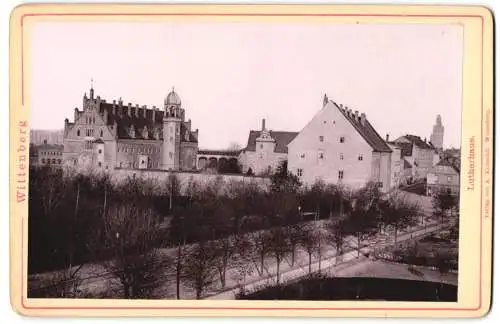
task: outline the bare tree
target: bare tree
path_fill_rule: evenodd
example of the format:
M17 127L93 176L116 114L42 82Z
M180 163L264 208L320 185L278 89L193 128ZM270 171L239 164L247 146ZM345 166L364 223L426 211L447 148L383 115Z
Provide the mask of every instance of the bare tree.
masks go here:
M232 256L232 263L234 267L235 274L233 278L237 281L240 286L244 286L246 281L246 277L253 274L253 266L252 262L253 258L252 253L252 244L245 235L238 235L235 244L236 253Z
M291 266L295 266L296 252L297 248L301 243L303 240L303 236L307 235L305 227L305 223L298 222L293 224L286 227L286 229L287 233L286 233L290 246L291 262Z
M451 212L458 204L458 200L450 193L445 190L440 190L433 196L433 200L434 214L440 217L443 225L446 214Z
M228 150L231 151L239 151L243 148L242 147L239 143L235 142L231 142L228 147Z
M168 197L169 201L169 211L172 211L173 207L173 204L177 197L179 197L181 193L181 183L179 177L174 173L170 173L166 180L165 185L165 196Z
M196 292L196 299L201 299L204 290L213 284L216 277L215 256L212 245L206 241L199 241L194 247L190 254L190 257L186 259L184 267L184 276L187 280L187 284L194 288Z
M276 282L278 286L280 283L280 265L282 261L285 257L291 250L289 241L287 235L288 233L285 227L279 226L269 229L269 236L267 237L268 243L267 242L269 254L275 258L276 264Z
M165 266L169 261L160 256L155 246L158 235L159 222L152 210L135 202L116 201L109 205L104 218L106 244L113 252L113 259L105 265L108 269L120 282L123 288L123 297L128 299L133 298L149 298L155 289L160 285Z
M398 231L402 228L408 226L413 225L417 223L417 216L421 213L420 208L416 203L412 203L404 196L398 193L394 193L388 198L387 202L383 206L382 213L385 225L391 225L394 230L394 241L396 244L397 240Z
M357 242L357 246L358 256L359 257L361 250L363 241L377 234L377 223L376 214L375 214L369 210L367 210L362 206L356 206L350 213L344 224L346 232L352 235L356 238Z
M219 197L216 202L215 210L211 224L213 230L217 235L217 239L213 245L215 256L215 265L218 271L222 288L226 287L226 274L230 260L236 252L236 246L239 235L233 235L234 226L232 226L234 212L231 207L233 207L228 197Z
M265 263L264 265L265 258L269 250L269 244L268 246L269 241L268 236L269 238L269 233L265 230L256 230L248 233L248 237L252 245L252 254L253 256L252 260L260 277L264 274L264 269Z
M336 251L336 259L338 263L339 258L343 253L343 247L347 233L346 221L343 217L342 219L331 220L327 223L326 227L327 231L327 238L331 245L332 244Z
M319 250L319 239L317 233L316 224L309 223L303 227L303 233L302 238L300 243L303 248L307 252L308 256L309 274L312 274L312 259L313 255L316 255Z

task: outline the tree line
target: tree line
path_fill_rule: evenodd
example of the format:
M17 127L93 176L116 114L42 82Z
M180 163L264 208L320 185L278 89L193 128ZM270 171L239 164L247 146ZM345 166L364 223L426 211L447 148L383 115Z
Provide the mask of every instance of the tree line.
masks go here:
M280 267L286 259L293 267L299 249L308 255L310 274L314 257L320 259L326 248L334 248L338 256L343 253L346 238L355 237L359 256L364 241L390 226L394 232L394 241L402 228L417 223L422 212L418 205L397 194L383 197L377 186L370 184L358 190L317 182L309 187L303 186L298 178L289 172L285 162L272 174L270 188L263 189L254 184L235 181L226 184L219 178L205 185L190 180L186 189L181 195L180 180L172 174L160 188L147 181L132 178L118 185L113 185L107 176L66 176L59 170L45 167L30 169L29 240L29 273L58 269L61 275L45 286L51 288L34 290L33 296L70 296L78 285L78 271L85 263L102 261L109 275L117 279L121 286L115 297L132 298L149 298L174 274L176 297L181 298L181 283L191 287L199 299L208 287L218 284L220 289L226 288L227 272L231 267L238 275L237 282L245 282L245 278L255 272L261 277L266 273L265 258L273 258L276 265L276 283L280 283ZM166 246L176 253L164 253Z

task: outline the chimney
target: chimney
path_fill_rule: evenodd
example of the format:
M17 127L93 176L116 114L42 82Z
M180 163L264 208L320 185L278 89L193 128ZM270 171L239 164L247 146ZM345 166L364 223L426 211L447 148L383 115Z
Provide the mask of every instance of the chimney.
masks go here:
M365 125L366 121L366 115L365 113L361 113L360 118L361 118L360 120L362 125Z
M359 112L357 109L355 112L356 119L357 119Z
M389 134L386 134L386 142L389 142Z
M129 101L128 106L128 108L127 113L130 118L131 114L132 105Z
M142 107L144 108L143 112L143 116L146 120L147 116L147 106Z
M152 113L152 121L155 122L155 116L156 110L156 106L153 106Z
M262 119L262 131L266 130L265 129L265 119Z

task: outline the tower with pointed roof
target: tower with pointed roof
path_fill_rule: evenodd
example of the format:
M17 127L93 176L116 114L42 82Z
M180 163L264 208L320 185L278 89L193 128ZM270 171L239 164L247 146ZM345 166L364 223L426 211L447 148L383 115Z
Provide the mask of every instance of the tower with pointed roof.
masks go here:
M444 126L442 125L441 116L437 115L435 124L433 127L433 131L430 137L430 141L433 146L441 151L443 148L444 130Z

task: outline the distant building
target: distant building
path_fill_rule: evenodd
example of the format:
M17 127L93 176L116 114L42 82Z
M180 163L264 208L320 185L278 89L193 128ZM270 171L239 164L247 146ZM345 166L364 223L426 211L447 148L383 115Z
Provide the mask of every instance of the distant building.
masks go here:
M185 112L178 94L173 90L165 97L163 110L154 107L124 105L121 99L108 103L99 96L94 97L94 88L90 88L90 96L84 95L82 110L75 108L74 113L74 121L70 123L66 118L64 124L64 150L63 159L65 164L72 166L102 169L125 168L173 170L195 170L198 147L198 130L191 130L191 120L185 120Z
M390 187L397 187L402 184L405 184L406 182L404 170L404 164L405 160L402 156L401 149L400 147L394 144L387 143L392 151L391 158L391 174ZM388 142L388 134L386 139Z
M391 158L392 150L380 136L367 119L365 114L338 105L325 96L323 108L312 118L302 130L288 145L288 169L301 178L302 182L309 185L320 179L328 183L344 184L353 187L360 187L370 182L376 182L383 191L388 191L391 186Z
M241 167L239 163L238 158L240 151L238 150L203 150L199 149L197 156L197 169L202 172L217 173L241 173Z
M264 174L269 174L275 171L276 169L282 161L287 160L288 152L287 145L297 136L298 132L271 131L266 128L265 119L263 119L262 124L261 131L251 130L249 134L247 145L240 153L239 158L243 173L249 173L249 171L255 175Z
M430 142L432 146L441 151L443 148L444 131L444 127L442 124L441 117L439 114L436 119L436 124L433 126L433 130L430 138Z
M401 149L402 155L406 161L412 165L413 175L416 179L426 178L427 174L431 169L435 163L435 156L437 153L433 145L415 135L407 135L398 138L391 143L400 147Z
M30 154L30 161L31 165L36 166L50 165L52 166L61 167L63 160L63 145L49 144L45 143L38 145L34 145L31 147L32 151Z
M49 144L55 144L62 145L63 143L64 132L62 129L58 130L45 130L31 129L30 132L30 143L35 145L39 145L44 143Z
M451 163L447 159L443 159L434 166L427 176L427 194L432 195L437 192L444 190L451 194L457 195L460 190L460 169Z

